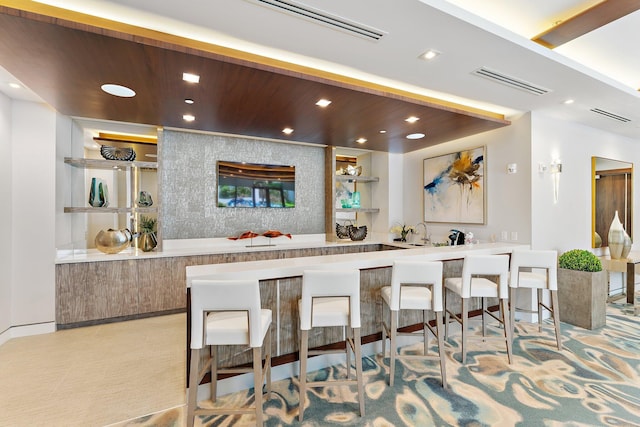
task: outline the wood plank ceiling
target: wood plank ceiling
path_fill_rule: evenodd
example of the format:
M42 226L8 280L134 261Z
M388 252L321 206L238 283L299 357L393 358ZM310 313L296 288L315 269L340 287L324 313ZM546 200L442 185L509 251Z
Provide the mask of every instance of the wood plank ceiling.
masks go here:
M532 40L548 48L553 49L605 25L623 17L640 9L640 0L605 0L561 22L544 32L532 38Z
M355 84L269 65L254 63L190 47L0 6L0 64L61 113L70 116L137 123L337 146L403 153L508 125L502 116L407 94L395 93L387 88ZM105 83L119 84L132 88L138 94L132 98L120 98L101 92L100 87ZM182 79L183 71L201 75L199 84L186 83ZM332 100L331 106L323 109L314 104L321 98ZM408 141L406 134L424 132L426 138ZM195 121L188 123L183 120L183 114L195 115ZM289 137L281 132L286 126L295 130ZM413 124L404 121L410 115L421 119ZM356 143L357 138L367 138L366 144ZM184 104L187 98L195 100L193 105Z

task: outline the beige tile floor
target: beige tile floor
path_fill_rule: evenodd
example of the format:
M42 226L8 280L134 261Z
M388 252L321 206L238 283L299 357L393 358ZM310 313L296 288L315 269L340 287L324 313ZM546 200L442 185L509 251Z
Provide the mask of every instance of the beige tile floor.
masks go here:
M0 427L42 426L105 426L181 405L185 403L185 366L186 318L184 314L179 314L59 331L54 333L13 339L0 346Z

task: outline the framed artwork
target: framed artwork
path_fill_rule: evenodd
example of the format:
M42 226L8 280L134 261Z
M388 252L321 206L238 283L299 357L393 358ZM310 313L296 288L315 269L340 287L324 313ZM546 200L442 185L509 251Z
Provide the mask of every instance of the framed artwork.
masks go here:
M423 164L424 221L429 222L461 223L472 224L485 224L485 201L486 195L485 166L486 162L485 147L480 147L435 157L424 159Z

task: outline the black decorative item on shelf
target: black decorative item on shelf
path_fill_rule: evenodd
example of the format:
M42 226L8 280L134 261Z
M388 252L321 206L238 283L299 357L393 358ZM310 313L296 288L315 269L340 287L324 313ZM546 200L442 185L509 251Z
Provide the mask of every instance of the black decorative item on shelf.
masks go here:
M360 241L365 239L367 235L367 227L366 225L358 227L354 226L350 226L349 231L349 237L354 241Z
M131 148L102 145L100 149L100 152L103 158L110 160L131 161L134 161L136 157L136 152Z
M354 226L350 224L346 224L342 225L338 223L336 223L336 234L338 238L343 239L350 239L349 230Z

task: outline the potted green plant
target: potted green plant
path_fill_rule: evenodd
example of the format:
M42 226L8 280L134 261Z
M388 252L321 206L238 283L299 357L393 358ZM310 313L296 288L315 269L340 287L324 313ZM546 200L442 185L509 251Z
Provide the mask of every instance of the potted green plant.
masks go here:
M560 320L564 322L588 329L595 329L605 325L606 321L606 304L608 291L607 274L602 268L602 263L596 255L587 250L574 249L564 253L559 257L558 280L558 292Z
M157 224L157 219L152 217L141 215L139 222L138 247L139 248L146 252L151 251L157 246L156 228Z

